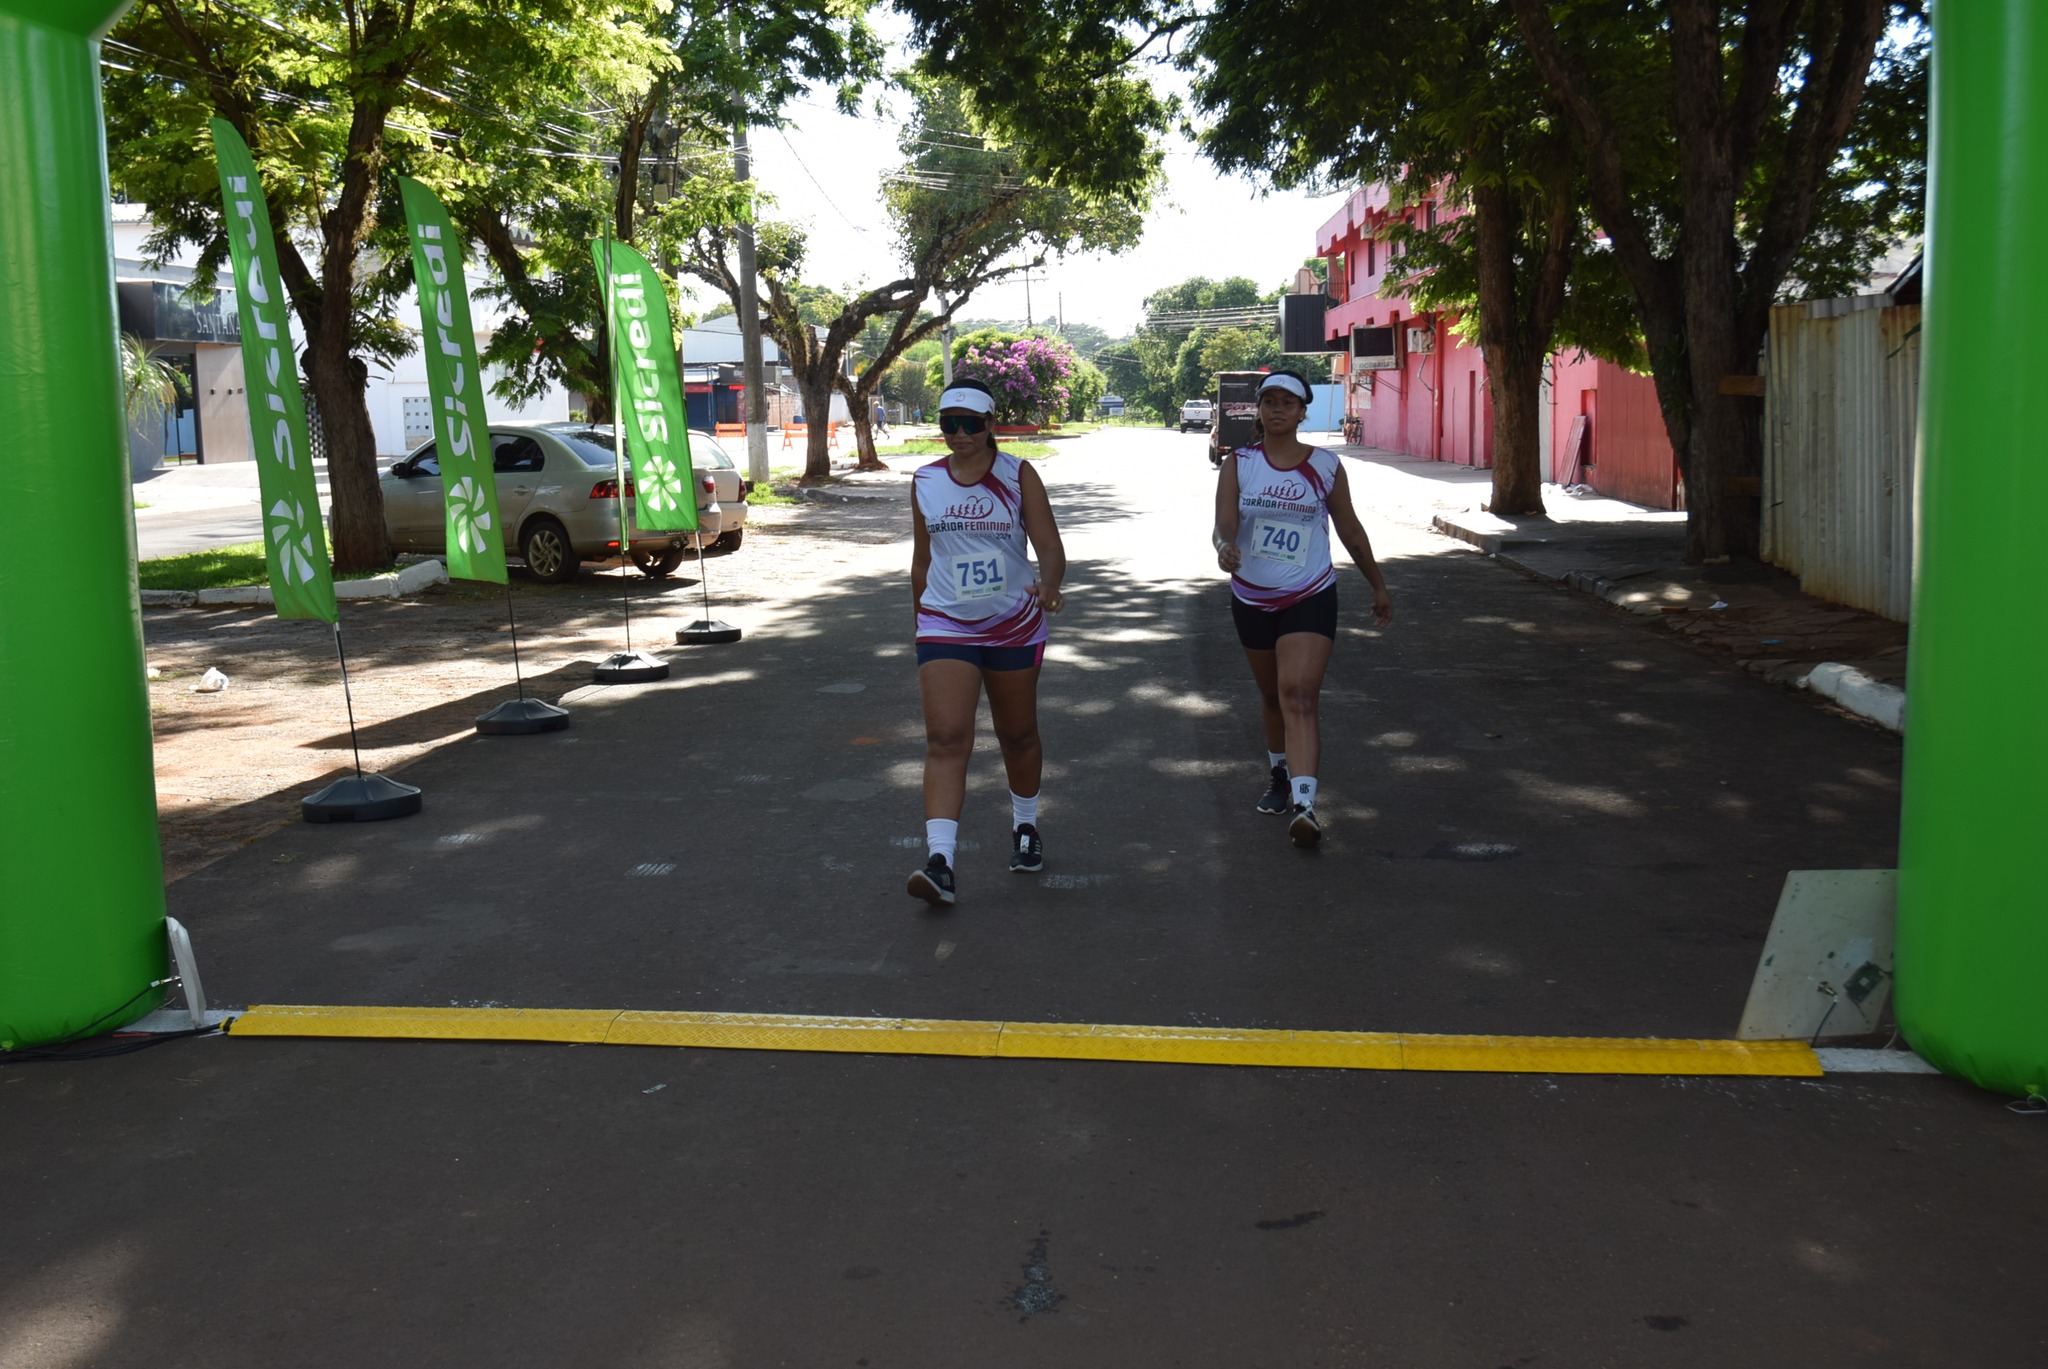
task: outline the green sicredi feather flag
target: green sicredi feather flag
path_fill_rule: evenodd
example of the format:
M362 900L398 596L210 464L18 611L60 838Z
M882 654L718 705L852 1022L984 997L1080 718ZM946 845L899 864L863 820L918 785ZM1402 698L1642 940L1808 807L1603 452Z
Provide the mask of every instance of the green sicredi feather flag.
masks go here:
M428 186L401 176L400 187L409 226L436 447L444 494L447 563L451 578L507 583L502 521L499 516L492 451L459 239L440 200Z
M642 529L696 531L699 523L680 370L663 281L642 255L625 243L601 238L591 243L599 278L608 288L608 316L612 321L613 374L617 419L626 438L635 491L635 522Z
M237 298L248 407L263 510L264 541L269 579L278 617L337 621L337 610L287 306L265 199L249 148L228 122L212 119L212 131Z

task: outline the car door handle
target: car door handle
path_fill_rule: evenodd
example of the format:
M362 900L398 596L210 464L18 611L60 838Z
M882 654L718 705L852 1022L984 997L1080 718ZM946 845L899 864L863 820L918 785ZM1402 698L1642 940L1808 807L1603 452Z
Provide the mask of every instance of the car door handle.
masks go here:
M513 493L523 496L531 494L531 487L523 484L513 486Z

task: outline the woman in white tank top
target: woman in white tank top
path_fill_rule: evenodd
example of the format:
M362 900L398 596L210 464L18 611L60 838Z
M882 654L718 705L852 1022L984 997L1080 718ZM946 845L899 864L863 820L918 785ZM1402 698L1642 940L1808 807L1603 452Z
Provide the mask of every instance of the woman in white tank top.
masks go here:
M1338 604L1329 533L1331 526L1374 590L1374 619L1382 628L1392 620L1392 601L1365 532L1354 511L1343 466L1335 455L1300 442L1296 434L1311 392L1303 376L1278 370L1261 382L1258 410L1262 439L1257 445L1224 452L1219 472L1213 541L1221 568L1232 573L1232 614L1261 699L1271 781L1256 811L1291 815L1289 836L1297 847L1315 847L1323 829L1315 808L1319 762L1319 692L1334 646Z
M941 907L955 903L954 863L978 700L985 687L1011 791L1011 871L1033 874L1043 869L1043 848L1036 821L1043 755L1036 720L1036 687L1048 628L1045 616L1061 610L1064 551L1043 483L1029 464L999 450L993 436L994 398L982 383L962 377L941 394L940 424L949 455L916 471L913 481L913 589L919 681L928 738L923 783L929 859L908 881L908 893Z

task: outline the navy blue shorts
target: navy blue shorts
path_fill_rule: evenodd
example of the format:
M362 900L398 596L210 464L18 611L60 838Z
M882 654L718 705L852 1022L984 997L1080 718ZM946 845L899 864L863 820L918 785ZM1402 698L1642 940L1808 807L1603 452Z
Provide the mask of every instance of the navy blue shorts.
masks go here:
M918 665L938 660L961 660L987 671L1012 671L1032 668L1041 664L1045 646L1044 642L1019 647L985 646L953 642L933 642L921 641L916 644Z
M1231 596L1232 615L1242 646L1248 650L1270 651L1275 649L1279 637L1293 633L1314 633L1335 639L1338 614L1338 593L1335 584L1281 610L1264 610Z

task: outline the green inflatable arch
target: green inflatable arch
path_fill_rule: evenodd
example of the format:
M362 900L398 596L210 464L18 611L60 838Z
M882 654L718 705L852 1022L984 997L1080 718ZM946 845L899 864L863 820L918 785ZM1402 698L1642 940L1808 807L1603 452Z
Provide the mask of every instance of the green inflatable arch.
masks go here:
M120 10L102 0L6 0L0 7L0 426L13 546L0 563L0 899L0 1049L119 1027L158 1006L167 953L123 405L119 376L107 178L99 92L98 39Z
M1948 1072L2008 1093L2048 1093L2048 718L2048 616L2039 587L2048 537L2048 146L2048 5L2043 0L1940 0L1936 8L1917 546L1898 900L1896 1012L1913 1048Z
M2048 829L2048 731L2038 713L2048 690L2048 619L2034 587L2048 523L2048 267L2039 226L2048 222L2048 4L2041 0L1938 0L1936 26L1921 483L1896 955L1898 1015L1911 1045L1946 1070L2003 1092L2048 1092L2048 865L2037 852ZM120 9L101 0L0 0L0 433L8 443L15 553L0 560L0 881L9 903L0 923L0 1050L109 1029L154 1008L165 964L164 909L120 390L97 42Z

